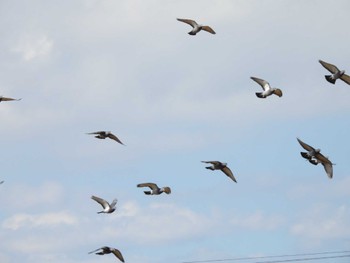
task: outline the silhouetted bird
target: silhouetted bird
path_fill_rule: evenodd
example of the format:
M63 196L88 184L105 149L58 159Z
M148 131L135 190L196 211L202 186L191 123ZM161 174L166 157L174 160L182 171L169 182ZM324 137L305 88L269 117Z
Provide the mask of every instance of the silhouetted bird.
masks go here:
M307 152L300 152L301 156L309 161L311 164L316 165L320 162L322 164L329 178L333 178L333 166L331 165L334 165L329 159L320 153L321 149L316 149L305 143L298 138L297 139L299 143Z
M108 132L106 131L96 131L98 132L94 132L88 133L86 134L93 135L91 134L96 135L95 138L102 139L106 139L107 137L111 139L116 141L121 144L124 145L116 136L109 131Z
M221 170L223 172L231 179L235 182L237 183L237 182L231 170L227 167L227 163L222 163L218 161L201 161L204 163L209 163L213 165L204 168L212 170Z
M118 249L114 248L110 248L110 247L105 246L103 247L102 247L93 251L89 252L88 254L94 253L97 255L101 255L113 253L121 262L125 262L123 257L121 253ZM101 250L102 251L98 252L97 251ZM98 253L95 253L96 251Z

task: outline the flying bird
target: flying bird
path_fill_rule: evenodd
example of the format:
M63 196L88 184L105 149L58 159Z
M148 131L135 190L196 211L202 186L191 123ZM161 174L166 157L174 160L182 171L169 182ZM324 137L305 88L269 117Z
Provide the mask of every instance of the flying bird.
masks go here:
M334 84L335 84L336 80L339 79L343 80L345 82L350 85L350 76L345 74L345 70L339 70L335 65L319 60L319 61L323 67L327 69L328 71L332 73L332 75L325 75L326 80L331 83Z
M3 181L0 181L0 184L3 184L4 183L4 179Z
M96 135L95 138L102 139L106 139L107 137L111 139L116 141L121 144L124 145L117 137L118 136L116 136L109 131L96 131L98 132L94 132L88 133L86 134L93 135L91 134Z
M322 164L326 172L327 176L331 179L333 176L333 166L334 164L326 157L320 153L321 149L316 149L300 140L298 137L297 139L299 143L307 152L300 152L301 156L309 161L311 164L316 165L320 162Z
M142 184L138 184L137 187L148 187L152 190L150 191L145 191L143 192L147 195L159 195L163 193L164 191L166 194L170 194L171 192L171 188L166 186L166 187L159 188L156 183L140 183Z
M177 18L177 20L188 24L194 28L189 32L187 33L190 35L195 35L202 30L206 31L212 34L216 34L216 33L211 27L203 25L198 24L193 20L187 19L183 19Z
M204 163L209 163L213 165L211 166L205 167L206 169L215 170L220 170L224 173L231 179L235 182L237 183L237 182L231 170L227 167L227 163L222 163L218 161L201 161Z
M271 95L274 94L280 97L282 97L282 90L277 88L272 88L268 82L262 79L257 78L255 77L251 77L251 79L258 83L262 88L263 90L263 92L257 92L255 93L257 97L262 98L266 98L266 97Z
M102 247L93 251L89 252L88 254L94 253L97 255L101 255L113 253L121 262L125 262L123 257L121 253L118 249L114 248L110 248L110 247L105 246L103 247ZM102 251L98 252L97 251L101 250ZM96 251L98 253L95 253Z
M21 99L22 98L18 99L11 98L0 96L0 102L3 101L20 101Z
M91 199L95 200L97 202L102 206L104 210L96 213L111 213L115 211L116 209L115 207L117 203L117 199L114 199L110 205L106 200L105 200L101 198L95 196L91 196Z

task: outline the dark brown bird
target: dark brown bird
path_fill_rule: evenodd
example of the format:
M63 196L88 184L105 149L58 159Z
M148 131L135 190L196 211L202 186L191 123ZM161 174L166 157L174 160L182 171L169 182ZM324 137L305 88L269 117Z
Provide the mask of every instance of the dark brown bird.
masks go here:
M222 163L218 161L201 161L204 163L209 163L213 165L211 166L206 167L206 169L215 170L220 170L224 173L231 179L235 182L237 183L237 182L231 170L227 167L227 163Z
M101 255L113 253L121 262L125 262L123 257L121 253L118 249L114 248L110 248L110 247L105 246L95 250L88 253L89 254L96 252L98 253L94 253L97 255ZM97 251L101 250L102 251L98 252Z
M95 138L102 139L106 139L107 137L111 139L116 141L121 144L124 145L117 137L118 136L116 136L109 131L99 131L95 132L88 133L86 134L92 135L96 135Z
M300 140L298 137L297 139L299 143L307 152L300 152L301 156L306 159L311 163L316 166L319 162L320 163L322 164L326 172L327 176L331 179L333 176L333 166L334 164L326 157L322 154L320 153L321 149L316 149Z
M140 183L142 184L138 184L137 187L148 187L152 190L150 191L145 191L143 192L147 195L159 195L163 193L164 191L166 194L170 194L171 192L171 188L166 186L166 187L159 188L155 183Z

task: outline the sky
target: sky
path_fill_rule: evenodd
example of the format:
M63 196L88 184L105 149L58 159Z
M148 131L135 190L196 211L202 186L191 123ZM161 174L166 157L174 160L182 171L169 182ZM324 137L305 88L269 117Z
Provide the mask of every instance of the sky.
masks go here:
M119 248L128 263L173 263L245 257L350 250L350 185L349 142L350 86L339 80L333 86L323 78L328 73L317 61L321 59L350 72L349 1L300 0L132 0L20 1L0 0L0 95L23 100L0 103L0 147L1 151L0 196L0 263L51 263L116 262L112 255L96 256L87 252L103 246ZM297 137L322 151L335 164L333 179L329 179L321 165L313 166L301 157ZM272 86L282 89L283 97L272 96L263 100L254 95L261 89L250 76L266 79ZM171 195L146 196L136 184L151 182L172 188ZM205 160L226 161L237 179L237 184L220 172L205 169ZM195 36L187 35L191 28L175 18L188 18L212 27L217 34L201 32ZM93 194L109 201L118 198L117 211L112 214L96 214L102 208L90 198ZM112 131L126 146L121 145L111 140L99 140L86 133L101 130ZM336 262L349 262L347 257Z

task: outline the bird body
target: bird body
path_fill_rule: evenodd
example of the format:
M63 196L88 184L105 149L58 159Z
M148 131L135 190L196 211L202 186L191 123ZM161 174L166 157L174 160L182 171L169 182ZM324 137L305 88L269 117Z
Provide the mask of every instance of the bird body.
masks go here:
M262 88L263 90L263 92L256 92L256 96L260 98L265 98L273 94L278 95L276 96L282 97L283 94L281 89L276 88L272 88L268 82L262 79L254 77L251 77L251 79L258 83Z
M187 33L190 35L195 35L202 30L206 31L212 34L216 34L216 33L211 27L203 25L197 24L194 20L188 19L183 19L177 18L177 20L188 24L194 28L189 32Z
M224 173L231 179L235 182L237 183L237 181L234 176L231 170L227 167L227 163L223 163L218 161L201 161L204 163L209 163L213 165L206 167L206 169L215 170L220 170Z
M96 213L111 213L115 211L116 209L117 199L114 199L110 205L106 200L105 200L96 196L91 196L91 199L95 200L97 202L102 206L104 210Z
M150 191L145 191L143 192L147 195L159 195L163 193L164 191L166 194L170 194L171 192L171 188L166 186L166 187L159 188L155 183L140 183L142 184L138 184L137 187L148 187L152 190Z
M114 140L123 145L124 145L118 138L118 137L114 135L114 134L109 131L98 131L96 132L86 133L90 135L93 134L91 135L96 135L95 138L102 139L110 138L110 139Z
M123 257L121 253L118 249L114 248L110 248L110 247L105 246L90 252L87 254L95 253L97 255L111 254L111 253L115 255L121 262L125 262ZM99 251L100 250L102 251ZM97 252L98 251L100 252Z
M320 153L321 151L320 149L316 149L300 140L298 137L297 139L299 143L307 152L300 152L301 156L309 161L311 164L316 165L320 163L322 164L326 172L327 176L331 179L333 176L333 166L334 164L326 157L322 154Z
M325 75L326 80L331 83L334 84L335 84L337 79L341 79L342 80L346 83L350 85L350 76L346 74L345 75L345 70L340 70L334 65L321 60L319 60L319 63L326 69L333 74L331 75Z
M3 101L19 101L22 99L20 98L21 99L16 99L7 97L0 96L0 102Z

